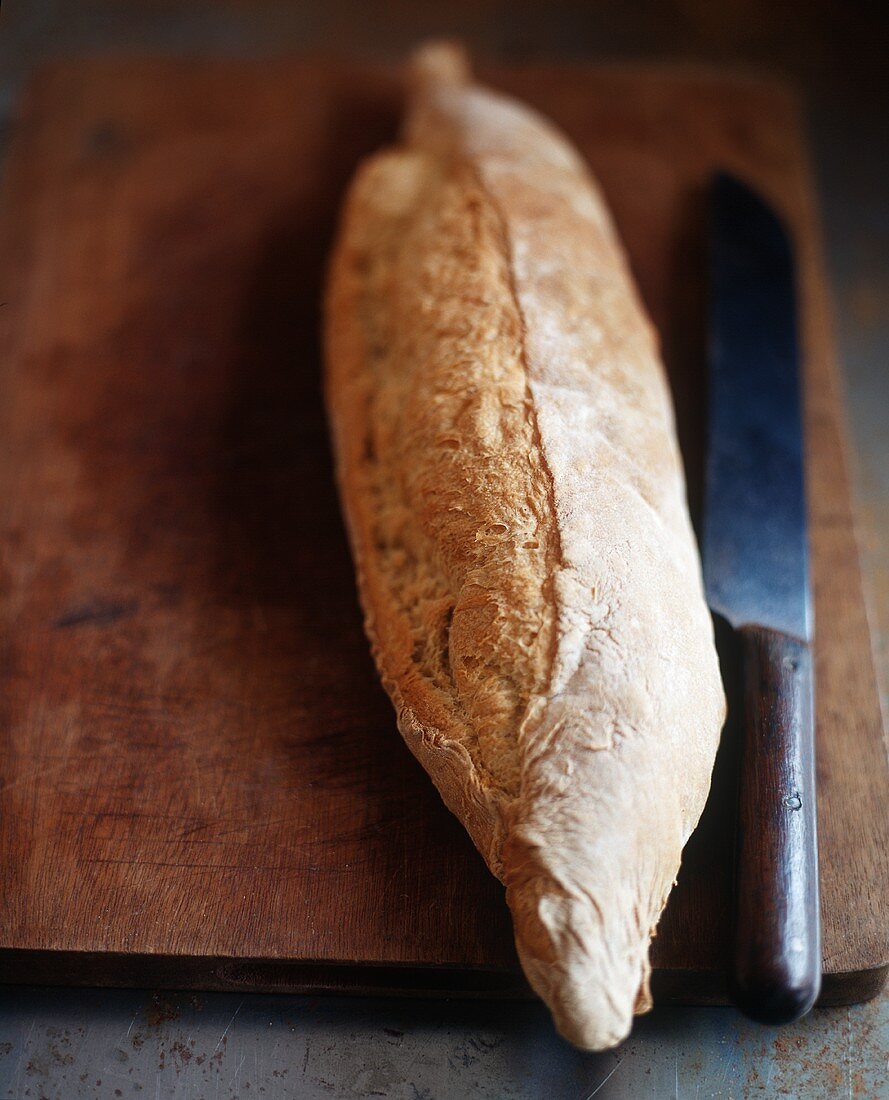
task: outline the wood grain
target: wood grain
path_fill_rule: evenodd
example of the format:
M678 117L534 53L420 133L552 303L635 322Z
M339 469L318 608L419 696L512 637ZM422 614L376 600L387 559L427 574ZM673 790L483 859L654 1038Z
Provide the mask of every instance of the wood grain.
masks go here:
M68 62L46 69L27 91L7 168L4 195L0 378L0 619L3 625L0 764L0 965L5 979L238 988L369 988L476 992L522 990L502 892L401 742L368 657L332 481L319 389L318 308L320 280L342 190L358 158L394 135L398 89L389 74L318 63L123 61ZM568 73L539 69L486 74L559 120L590 159L611 202L645 300L661 333L697 508L703 395L703 188L716 165L751 179L782 209L799 236L806 331L808 460L817 623L816 666L825 1000L842 1001L876 993L887 967L887 782L879 713L852 526L837 386L813 200L795 103L777 86L698 73L616 68ZM726 739L706 820L694 838L654 948L656 996L702 1002L723 999L728 955L735 745Z

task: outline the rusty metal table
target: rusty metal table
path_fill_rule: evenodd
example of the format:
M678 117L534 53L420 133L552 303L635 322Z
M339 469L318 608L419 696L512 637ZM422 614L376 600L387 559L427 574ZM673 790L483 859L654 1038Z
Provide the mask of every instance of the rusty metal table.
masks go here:
M553 1096L579 1100L652 1097L889 1097L889 998L850 1008L820 1010L796 1025L778 1030L751 1025L731 1009L662 1009L639 1021L631 1038L615 1053L580 1055L556 1037L545 1009L534 1003L388 1000L221 994L160 994L149 991L6 988L0 995L0 1098L152 1097L212 1098L347 1098L377 1096L415 1100ZM876 6L745 5L739 0L711 5L606 2L593 6L574 0L552 5L393 0L382 8L349 0L288 4L267 0L220 5L142 0L123 9L109 0L77 0L63 9L51 0L33 0L0 17L0 123L7 118L22 80L42 58L115 47L150 51L249 54L311 49L396 57L429 32L460 34L477 52L500 59L656 57L749 65L796 79L806 97L825 222L851 433L858 530L885 716L889 696L889 192L889 148L883 132L888 87L882 48L888 33Z

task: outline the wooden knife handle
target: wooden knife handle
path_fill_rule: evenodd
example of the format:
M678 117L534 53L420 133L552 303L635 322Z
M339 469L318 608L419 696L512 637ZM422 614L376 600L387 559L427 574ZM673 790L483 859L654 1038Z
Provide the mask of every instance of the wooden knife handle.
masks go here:
M819 995L821 972L812 656L808 646L796 639L761 627L741 629L743 713L737 844L734 963L735 1000L742 1012L764 1023L787 1023L807 1013Z

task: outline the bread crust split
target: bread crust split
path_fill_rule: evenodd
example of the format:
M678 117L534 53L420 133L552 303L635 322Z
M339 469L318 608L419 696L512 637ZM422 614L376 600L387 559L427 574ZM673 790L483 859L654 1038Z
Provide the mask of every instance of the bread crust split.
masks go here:
M634 1014L650 1008L648 946L679 869L681 852L704 807L725 709L709 611L705 604L668 389L655 343L602 197L575 149L537 113L472 83L460 51L433 44L413 61L403 142L363 163L350 189L331 266L325 311L326 391L340 488L371 644L404 738L507 891L522 966L564 1036L584 1049L610 1048L628 1035Z

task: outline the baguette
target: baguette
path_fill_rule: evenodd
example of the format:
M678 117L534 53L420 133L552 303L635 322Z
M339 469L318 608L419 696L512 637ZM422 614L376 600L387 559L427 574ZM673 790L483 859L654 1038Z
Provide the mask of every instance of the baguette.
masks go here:
M724 713L724 697L691 525L669 393L658 351L603 200L578 154L556 130L533 111L471 83L464 57L453 47L432 44L415 57L403 141L361 165L347 198L330 270L325 309L326 389L338 478L370 641L403 737L506 890L522 967L565 1037L587 1050L611 1048L628 1034L634 1014L650 1008L648 947L679 868L682 850L704 807Z

